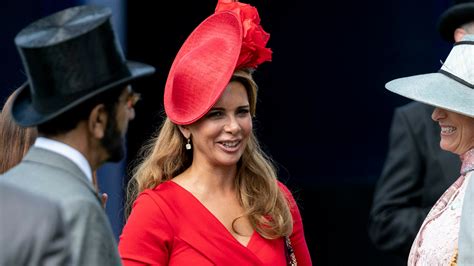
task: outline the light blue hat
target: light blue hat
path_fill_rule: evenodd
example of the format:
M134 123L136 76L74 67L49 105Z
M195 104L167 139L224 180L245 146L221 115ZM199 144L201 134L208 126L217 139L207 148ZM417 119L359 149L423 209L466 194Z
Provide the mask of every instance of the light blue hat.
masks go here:
M468 116L474 117L474 35L466 35L460 42L455 43L450 53L438 73L434 73L418 75L396 79L386 83L385 87L389 90L393 92L411 99Z

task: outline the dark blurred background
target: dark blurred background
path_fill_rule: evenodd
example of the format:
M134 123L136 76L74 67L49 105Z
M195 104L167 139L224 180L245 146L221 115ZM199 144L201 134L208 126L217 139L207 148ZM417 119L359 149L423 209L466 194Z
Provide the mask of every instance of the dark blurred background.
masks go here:
M260 87L255 129L265 151L273 157L279 168L280 179L293 191L301 209L307 241L315 265L390 265L392 258L376 251L367 236L367 222L374 185L380 173L387 149L389 128L394 108L409 101L384 89L384 84L394 78L437 71L450 50L451 45L441 40L436 29L437 18L450 4L450 0L321 1L307 0L295 1L254 0L245 2L258 7L264 29L271 34L269 45L274 53L272 62L261 65L254 75ZM8 95L26 79L13 39L18 31L34 20L67 7L88 2L111 6L114 13L114 25L119 33L128 58L156 66L157 74L136 84L135 88L144 90L144 99L136 106L137 117L130 125L128 137L128 159L119 164L105 166L99 174L101 189L112 195L107 208L115 233L119 236L123 223L122 208L124 184L128 181L127 166L132 165L139 149L157 129L163 117L163 89L170 66L180 46L195 27L214 11L217 0L183 1L82 1L8 0L2 4L0 19L1 58L0 101L2 105Z

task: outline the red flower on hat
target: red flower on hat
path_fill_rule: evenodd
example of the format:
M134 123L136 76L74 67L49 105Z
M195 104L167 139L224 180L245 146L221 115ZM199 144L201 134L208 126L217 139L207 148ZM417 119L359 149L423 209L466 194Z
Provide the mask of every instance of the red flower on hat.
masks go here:
M243 41L239 57L237 62L236 69L243 68L255 68L262 63L266 61L271 61L272 55L271 49L265 47L269 39L270 35L264 31L260 24L260 18L257 9L251 5L238 2L231 0L218 0L218 3L216 7L215 13L226 11L230 11L238 15L242 22L243 34Z

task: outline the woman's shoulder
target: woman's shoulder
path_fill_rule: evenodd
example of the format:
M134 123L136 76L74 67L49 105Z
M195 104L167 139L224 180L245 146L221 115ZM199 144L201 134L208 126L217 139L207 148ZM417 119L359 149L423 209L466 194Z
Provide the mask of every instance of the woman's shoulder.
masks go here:
M296 210L294 209L298 209L298 206L293 194L289 188L284 184L280 181L277 181L279 187L283 194L287 200L291 209L292 213Z
M280 189L284 194L286 198L291 199L293 198L292 192L290 190L287 186L280 181L277 180L277 183Z
M153 188L147 189L141 192L138 196L134 203L133 208L138 204L160 209L164 212L174 209L181 208L184 206L189 206L189 201L193 201L189 199L189 192L185 191L181 186L172 181L166 181Z
M172 193L173 188L171 182L167 181L156 186L156 187L147 189L141 192L134 201L129 219L140 221L142 223L148 222L153 223L157 222L159 220L162 222L168 220L170 213L172 213L173 206L172 201L173 203L174 198L167 194Z
M146 189L139 193L134 203L134 207L137 204L147 204L145 205L153 204L158 205L165 199L178 193L177 189L174 185L173 187L173 182L169 181L166 181L162 183L153 188L150 188Z
M169 180L159 184L153 188L149 188L144 190L140 193L139 193L138 197L144 197L151 196L151 197L169 194L170 193L176 193L179 188L177 187L175 183Z
M277 183L280 189L284 191L290 192L286 185L281 182L282 181L277 180Z

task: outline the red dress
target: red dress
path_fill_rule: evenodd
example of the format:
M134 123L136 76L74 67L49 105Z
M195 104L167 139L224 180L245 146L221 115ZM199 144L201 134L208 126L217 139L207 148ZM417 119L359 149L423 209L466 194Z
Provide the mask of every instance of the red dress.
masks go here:
M124 265L237 265L241 266L248 265L286 265L285 248L283 238L272 240L266 239L254 232L246 247L237 241L221 222L189 192L171 180L161 184L154 189L149 189L142 192L134 203L132 212L123 230L119 244L119 252ZM288 198L292 206L291 210L294 222L293 232L290 237L297 260L299 266L311 265L311 260L304 236L302 221L298 208L290 192L283 184L279 183L280 187Z

